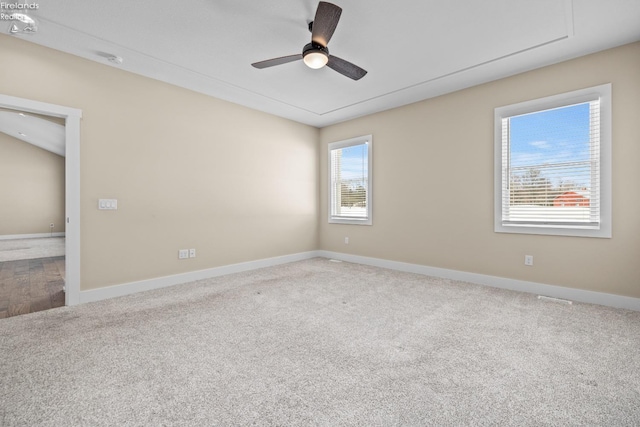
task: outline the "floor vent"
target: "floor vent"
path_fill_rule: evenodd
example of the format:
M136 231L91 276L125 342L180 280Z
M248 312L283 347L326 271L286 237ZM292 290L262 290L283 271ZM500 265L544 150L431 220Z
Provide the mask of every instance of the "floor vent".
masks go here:
M540 300L548 301L553 302L567 304L572 304L572 301L563 299L546 296L540 295L539 295L536 297Z

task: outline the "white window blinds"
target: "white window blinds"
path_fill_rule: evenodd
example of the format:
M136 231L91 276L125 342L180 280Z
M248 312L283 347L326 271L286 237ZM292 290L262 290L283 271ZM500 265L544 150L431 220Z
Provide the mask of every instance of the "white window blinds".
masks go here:
M555 227L598 228L600 223L600 98L589 101L555 108L502 118L502 226L521 225Z

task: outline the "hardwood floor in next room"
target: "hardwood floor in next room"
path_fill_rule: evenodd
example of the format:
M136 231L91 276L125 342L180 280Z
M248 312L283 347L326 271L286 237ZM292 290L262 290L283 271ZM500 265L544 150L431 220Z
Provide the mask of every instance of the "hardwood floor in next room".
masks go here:
M19 260L13 261L0 262L0 319L49 309L64 306L65 298L63 289L65 273L65 256L55 257Z

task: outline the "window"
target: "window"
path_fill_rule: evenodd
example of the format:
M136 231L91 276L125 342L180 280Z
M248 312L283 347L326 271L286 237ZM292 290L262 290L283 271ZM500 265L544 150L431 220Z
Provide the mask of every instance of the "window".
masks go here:
M329 182L329 223L372 225L371 208L371 181L372 159L372 136L368 135L343 141L328 144Z
M595 87L545 98L502 107L495 109L495 232L562 235L589 237L611 237L611 84Z

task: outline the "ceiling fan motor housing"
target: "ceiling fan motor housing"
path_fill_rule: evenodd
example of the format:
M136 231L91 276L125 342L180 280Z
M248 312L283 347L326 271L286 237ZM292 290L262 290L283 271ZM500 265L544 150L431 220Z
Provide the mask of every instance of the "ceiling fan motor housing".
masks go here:
M303 54L303 57L310 53L315 52L323 52L327 57L329 56L329 52L328 48L316 43L312 42L304 46L302 54Z

